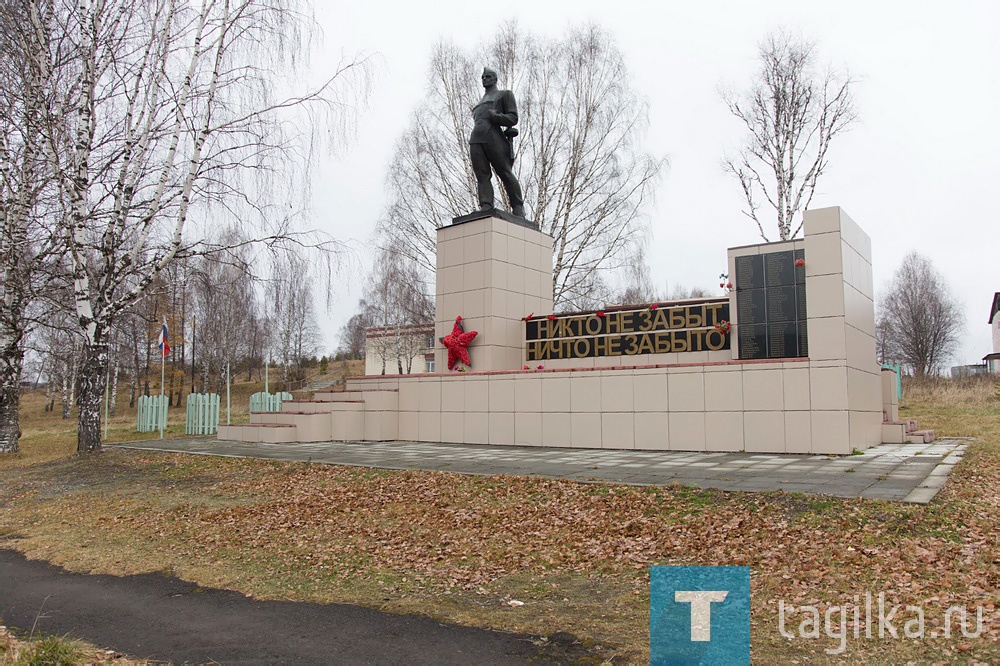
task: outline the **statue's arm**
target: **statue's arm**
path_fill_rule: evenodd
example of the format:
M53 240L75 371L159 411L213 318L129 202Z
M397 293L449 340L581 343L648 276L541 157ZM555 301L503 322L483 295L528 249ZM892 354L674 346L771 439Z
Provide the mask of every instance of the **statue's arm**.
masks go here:
M517 124L518 120L518 115L515 98L512 91L506 90L502 92L495 111L494 122L499 125L505 127L511 127Z

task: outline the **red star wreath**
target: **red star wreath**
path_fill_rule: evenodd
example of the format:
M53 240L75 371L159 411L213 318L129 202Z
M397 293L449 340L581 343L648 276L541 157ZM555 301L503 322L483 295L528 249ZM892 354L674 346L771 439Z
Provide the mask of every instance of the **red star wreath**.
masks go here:
M458 316L455 321L453 331L446 336L439 339L448 350L448 369L453 370L456 363L460 361L471 368L471 362L468 350L468 346L475 338L479 333L476 331L465 332L462 323L462 317Z

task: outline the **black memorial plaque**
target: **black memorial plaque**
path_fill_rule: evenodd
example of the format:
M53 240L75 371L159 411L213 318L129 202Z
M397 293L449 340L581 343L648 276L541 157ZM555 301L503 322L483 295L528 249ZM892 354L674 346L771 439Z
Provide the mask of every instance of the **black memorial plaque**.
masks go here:
M767 287L786 286L795 284L794 263L794 256L792 251L767 254L763 255Z
M736 320L749 324L766 323L766 316L765 289L753 289L747 291L738 293L737 306L738 315Z
M767 324L757 324L755 325L738 325L737 329L740 353L742 358L766 358L767 348Z
M780 323L770 323L767 325L768 353L768 358L785 358L798 356L798 335L796 323L782 322Z
M735 257L735 277L739 355L742 359L807 357L805 279L804 250L789 251ZM803 260L803 265L796 267L796 260Z
M790 322L796 320L796 291L794 285L789 286L771 287L765 290L767 319L768 322Z
M763 263L763 259L761 255L743 255L735 258L735 283L737 291L763 288L765 280Z

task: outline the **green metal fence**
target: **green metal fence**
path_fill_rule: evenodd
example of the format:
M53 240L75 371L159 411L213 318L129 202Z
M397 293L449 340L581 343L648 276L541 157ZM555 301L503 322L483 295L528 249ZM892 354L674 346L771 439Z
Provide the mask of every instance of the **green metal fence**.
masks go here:
M881 367L884 369L893 370L896 374L897 398L902 399L901 376L901 369L900 364L896 363L896 364L883 363Z
M185 434L204 435L217 434L218 430L220 409L220 396L216 394L189 394L186 399L186 423Z
M273 393L259 392L251 395L250 400L250 412L281 412L282 400L292 400L293 396L289 392Z
M150 432L159 430L166 427L167 419L168 396L155 395L153 396L141 396L138 401L137 418L137 432Z

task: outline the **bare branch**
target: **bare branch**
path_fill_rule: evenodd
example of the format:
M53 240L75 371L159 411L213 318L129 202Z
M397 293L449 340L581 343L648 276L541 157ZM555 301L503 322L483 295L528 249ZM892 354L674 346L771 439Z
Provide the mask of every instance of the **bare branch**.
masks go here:
M504 26L492 44L477 54L465 54L449 43L438 44L431 59L428 99L418 108L411 123L398 142L386 182L391 201L378 227L384 244L395 247L431 274L435 267L435 229L478 207L476 183L468 157L469 111L481 94L479 71L485 63L495 67L504 79L503 85L516 91L521 116L515 168L521 182L529 217L554 238L554 299L557 308L565 308L585 289L601 284L598 273L624 266L629 256L628 243L641 235L645 225L643 214L666 162L641 152L639 145L647 120L647 107L632 89L622 56L609 35L593 25L572 30L560 40L545 40L523 32L512 22Z
M743 212L755 222L764 241L768 240L758 213L758 198L762 196L775 211L779 240L794 238L801 230L801 219L793 231L795 218L810 205L819 179L827 165L827 152L832 139L851 125L857 117L851 92L854 81L850 76L829 70L821 75L816 73L813 62L815 45L782 31L768 36L759 46L760 68L751 89L741 95L729 89L720 93L732 115L744 125L749 136L734 157L724 157L724 169L738 178L747 204Z
M964 327L964 317L960 303L950 292L946 284L929 260L913 251L906 256L880 300L876 327L879 359L885 362L902 362L917 376L939 373L956 350Z

